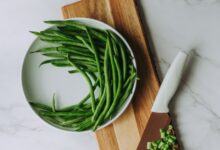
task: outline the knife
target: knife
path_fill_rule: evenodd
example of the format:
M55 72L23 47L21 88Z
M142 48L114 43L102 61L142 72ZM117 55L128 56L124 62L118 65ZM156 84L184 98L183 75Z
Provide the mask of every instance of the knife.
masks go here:
M151 114L145 129L141 138L141 140L137 148L137 150L146 150L146 148L147 142L151 142L160 139L160 130L161 128L166 129L171 122L171 118L169 114L169 110L168 105L171 99L175 93L181 80L182 75L186 67L188 56L185 52L181 51L180 51L172 63L160 87L159 91L157 95L154 103L151 110Z

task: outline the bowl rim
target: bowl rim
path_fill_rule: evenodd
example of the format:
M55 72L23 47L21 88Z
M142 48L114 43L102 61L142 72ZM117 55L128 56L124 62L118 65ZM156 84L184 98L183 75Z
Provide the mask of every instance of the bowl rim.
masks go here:
M104 26L104 28L112 31L121 39L126 46L130 53L133 59L132 58L132 62L137 72L137 67L136 60L134 56L134 54L130 46L127 41L121 34L121 33L106 23L103 22L95 19L83 17L73 17L75 18L61 19L58 20L70 20L81 21L86 24L87 20L89 22L94 22L97 26L100 25ZM65 131L69 131L78 133L78 132L67 128L61 127L55 124L49 123L38 114L37 113L29 103L29 101L26 94L25 95L24 88L25 86L23 81L24 67L25 61L29 53L29 51L32 46L39 38L37 36L32 42L29 47L23 59L22 69L21 74L21 78L23 93L26 100L26 101L34 113L38 116L37 118L46 124L51 127ZM113 118L107 121L97 128L96 131L97 131L106 127L111 124L116 120L124 113L128 106L130 104L133 97L134 96L137 85L137 80L135 80L132 90L130 93L129 97L127 98L125 102L122 106L116 113ZM80 131L84 133L87 132L94 132L91 130L83 130L85 131ZM54 25L50 26L45 29L48 29L54 26Z

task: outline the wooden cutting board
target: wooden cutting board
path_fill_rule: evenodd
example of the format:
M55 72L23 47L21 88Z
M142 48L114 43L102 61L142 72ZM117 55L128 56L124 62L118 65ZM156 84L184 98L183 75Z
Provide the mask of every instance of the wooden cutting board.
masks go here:
M96 135L100 150L135 150L139 142L142 133L147 122L149 118L151 107L153 103L154 99L159 88L159 83L149 51L149 46L144 34L142 27L135 0L82 0L76 3L65 6L62 9L63 14L64 18L80 17L84 17L93 18L104 22L110 25L115 28L126 38L132 49L134 53L137 62L138 76L141 78L138 82L136 91L134 96L132 102L123 114L123 115L112 124L105 128L97 131Z

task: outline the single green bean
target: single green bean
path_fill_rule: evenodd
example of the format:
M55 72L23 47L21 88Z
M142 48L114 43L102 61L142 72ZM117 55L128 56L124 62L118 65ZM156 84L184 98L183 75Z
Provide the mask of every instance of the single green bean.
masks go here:
M52 112L56 112L56 108L55 103L56 103L55 100L55 94L53 94L52 103Z
M78 73L80 72L77 70L69 70L68 72L71 74Z

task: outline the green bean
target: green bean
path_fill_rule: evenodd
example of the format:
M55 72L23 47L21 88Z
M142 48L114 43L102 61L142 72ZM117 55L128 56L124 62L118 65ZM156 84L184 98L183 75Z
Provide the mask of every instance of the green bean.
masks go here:
M53 94L52 103L52 112L56 112L55 101L55 94Z
M92 99L92 110L94 113L95 109L95 99L94 92L91 81L85 72L81 69L74 63L73 63L69 57L68 55L67 59L68 57L68 60L72 66L76 68L84 77L88 83L90 88L90 95Z
M44 41L44 40L47 41L54 41L52 40L57 41L63 41L61 40L73 41L59 36L53 36L46 34L45 34L41 32L39 32L31 31L32 34L37 35L40 39ZM75 40L74 40L75 42L77 41Z
M70 20L65 20L63 21L59 20L55 20L53 21L44 21L45 23L50 24L65 26L67 25L75 28L78 29L84 30L85 29L85 25L82 24L76 21Z
M111 90L109 80L109 74L110 70L109 65L109 46L107 43L106 46L107 44L105 53L104 66L104 74L105 80L106 96L106 104L103 111L102 112L99 116L93 127L93 130L96 130L97 128L103 120L104 116L105 118L106 113L108 110L110 106L111 98Z
M84 71L88 73L88 72L91 73L98 71L95 69L96 70L92 69L92 71L90 67L90 69L86 68L82 68ZM71 74L78 73L80 72L76 70L69 70L68 72Z
M94 57L91 53L88 52L90 51L78 51L74 49L68 49L64 47L64 48L61 49L60 47L58 50L58 52L61 52L62 54L62 52L71 54L72 55L82 56L91 58L95 58Z
M40 39L43 41L48 43L57 44L64 44L73 46L86 47L81 43L80 43L77 41L67 40L53 39Z
M75 62L81 69L86 71L89 72L97 72L97 69L94 65L87 63L88 64L84 64L80 61L75 61Z
M86 32L85 34L84 30L75 28L71 26L66 25L64 26L57 26L57 28L61 31L65 33L70 33L75 36L76 35L86 36Z
M82 131L88 129L93 126L93 121L92 123L91 118L87 118L86 120L76 125L73 125L74 128L75 126L75 130L78 131Z
M56 67L71 67L71 65L69 64L57 62L51 62L51 66L52 65Z
M104 88L102 95L100 99L100 102L99 102L95 111L93 115L92 120L93 122L97 120L97 118L100 113L100 112L102 109L106 99L106 89Z
M86 61L86 64L93 65L95 67L96 65L95 60L92 59L92 58L81 56L70 55L70 58L74 61L79 62L77 63L81 62L85 63L83 62ZM63 59L65 59L67 55L67 52L66 54L58 53L43 53L42 55L49 57Z
M121 39L119 39L111 30L110 33L112 37L114 40L115 43L116 41L119 46L120 51L122 59L123 73L123 80L124 82L127 74L127 61L125 49L124 45L121 41Z
M102 32L104 33L100 33L100 30L92 29L91 28L91 32L93 36L103 41L106 41L107 40L106 35L106 33Z
M133 73L128 77L123 86L123 88L126 88L132 79L134 79L135 76L136 78L136 73L135 72Z
M95 82L99 82L99 80L97 78L96 74L92 72L87 72L88 75L89 73L89 75L93 80Z
M91 108L91 104L87 103L89 104L84 104L78 105L80 104L76 104L69 106L65 107L59 110L59 111L64 112L76 110L81 110L81 111L85 109L86 110L90 109ZM80 101L87 101L84 99L89 99L90 98L90 94L89 96L85 95L87 96L85 97Z
M52 52L58 52L62 54L71 53L69 54L74 54L87 57L93 58L94 56L93 57L92 53L88 53L89 51L85 48L73 46L65 47L67 46L59 46L57 47L52 47L42 48L32 52L30 53L35 53L39 52L43 53Z
M114 40L113 38L112 40L112 45L114 52L116 56L119 56L119 54L117 46L115 41Z
M67 60L63 59L49 59L51 60L46 60L42 62L39 66L39 67L46 64L50 63L55 66L58 67L70 67L71 65ZM97 70L95 66L96 65L94 65L90 62L84 63L84 61L79 60L75 60L71 59L71 61L75 61L73 62L75 63L79 66L84 70L84 69L89 72L92 71L92 72L96 72ZM83 67L87 67L86 69Z
M48 116L42 116L42 117L46 122L58 125L60 125L60 121L56 120L54 117Z
M61 46L59 49L62 51L63 50L68 50L76 52L80 52L89 53L89 51L86 47L82 47L71 45L66 46L68 45L63 45L65 46ZM90 54L92 54L91 52Z
M43 53L42 55L49 57L56 58L63 58L64 59L65 58L67 54L55 53Z
M69 36L75 37L71 39L77 39L76 36L78 36L82 37L88 44L89 40L89 39L87 35L81 34L79 34L75 35L77 34L73 34L70 32L64 32L64 35L66 35L66 39L68 39ZM94 44L98 47L103 47L104 46L103 41L98 40L93 38L94 40Z
M74 40L75 42L76 38L74 38L71 36L69 36L57 30L47 30L42 32L40 32L44 35L52 36L56 37L56 36L61 38L65 40Z
M89 40L87 34L86 35L84 31L82 32L83 31L78 31L66 30L62 28L64 27L58 27L63 33L69 36L71 36L76 37L77 35L83 37L85 40L86 41L88 42ZM98 35L95 35L100 33L97 33L95 30L94 32L91 28L91 36L93 37L95 45L102 47L104 46L103 43L103 41L104 43L106 39L104 37L104 39ZM92 34L93 33L95 34Z
M39 66L39 67L46 64L51 63L64 64L69 65L70 64L67 60L63 59L49 59L51 60L46 60L42 62Z
M92 64L91 64L88 62L87 64L83 64L82 61L77 61L79 60L75 61L77 60L71 60L73 61L83 70L87 72L97 72L97 71L96 67ZM58 67L71 67L71 64L69 64L65 62L63 63L64 62L59 62L55 61L57 62L51 62L52 65Z
M69 55L70 59L76 63L80 65L91 67L97 70L95 62L90 60L91 59L87 59L85 58L83 59L82 57L82 60L79 56L77 59L77 56L73 56ZM89 60L91 61L88 61Z
M53 52L57 51L58 48L56 47L45 47L47 48L42 48L31 52L31 53L44 52Z
M118 78L118 86L116 94L110 107L108 111L105 116L105 119L109 118L110 114L111 115L115 108L118 103L118 102L120 95L122 87L122 79L120 67L119 63L116 57L114 57L114 61L116 65L117 72ZM114 84L116 84L115 82Z
M50 35L46 34L33 31L30 32L38 36L41 40L49 43L62 44L66 44L70 45L79 46L83 47L83 45L79 43L79 41L78 40L73 38L69 38L61 33L57 36L57 34L52 36L50 33Z
M91 116L92 114L92 112L91 111L85 112L53 112L43 111L38 112L41 114L39 115L48 116L55 116L53 117L58 116L66 116L70 117L71 115L71 117L86 116Z
M81 101L80 102L78 105L80 106L85 103L88 99L89 98L87 98L89 94L88 94L86 98L85 98ZM94 85L93 88L93 89L97 89L96 88L99 82L99 80L96 80Z
M105 42L107 38L106 37L106 33L103 31L102 31L99 29L89 27L91 31L91 32L95 39L98 39L102 41L103 42L104 41ZM83 35L84 34L78 32L83 30L80 30L75 28L71 28L73 27L66 25L68 26L58 26L58 30L59 29L63 31L77 31L77 35L80 34L81 34L82 37ZM84 31L84 28L83 29Z
M93 58L85 57L80 56L70 55L70 59L77 60L85 61L90 62L94 62L95 65L95 60Z
M48 111L51 111L53 109L49 106L41 103L35 102L33 102L29 101L29 103L32 107L37 108Z
M81 117L78 118L70 119L66 121L61 122L60 125L62 126L66 126L71 125L75 123L78 123L84 120L84 118L79 118Z
M104 88L104 90L97 107L92 118L92 121L95 121L100 113L100 112L102 109L106 99L106 88ZM105 60L105 64L107 67L107 60L108 62L107 57L107 52L110 47L110 45L109 41L110 43L109 36L106 44L106 49Z
M124 103L127 99L128 97L131 93L132 88L134 83L134 79L132 80L131 81L125 90L124 93L120 99L121 99L117 107L117 109L121 108Z
M116 72L115 63L113 58L113 54L112 50L113 50L112 46L112 42L111 38L108 38L109 42L109 48L110 62L111 62L110 65L111 63L112 75L113 89L113 96L117 95L116 94L117 86L117 81Z
M79 103L59 109L56 108L55 103L55 95L53 95L52 103L52 107L42 104L30 102L35 111L47 121L56 125L76 131L83 131L89 129L96 130L101 125L112 117L124 104L131 93L134 83L137 78L136 71L132 61L132 58L124 42L113 32L109 30L103 30L92 27L76 21L68 20L60 21L44 21L47 23L56 25L56 27L39 32L31 32L39 37L41 41L56 44L53 46L39 49L30 53L39 53L49 58L41 62L40 66L47 64L53 65L57 67L74 67L74 69L68 71L70 74L75 73L80 73L89 85L89 92ZM95 92L99 87L99 96L95 98ZM170 142L172 142L170 137Z
M86 28L86 32L88 36L91 46L91 48L89 45L88 49L92 49L92 50L94 53L95 58L98 71L99 77L100 91L100 93L102 93L103 85L102 75L101 70L99 58L94 44L90 34L88 28Z
M86 48L87 46L87 48L90 52L94 54L94 51L93 50L84 38L80 36L76 36L76 38L80 40L83 44Z
M77 70L69 70L68 72L71 74L78 73L80 72Z

